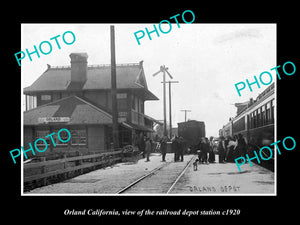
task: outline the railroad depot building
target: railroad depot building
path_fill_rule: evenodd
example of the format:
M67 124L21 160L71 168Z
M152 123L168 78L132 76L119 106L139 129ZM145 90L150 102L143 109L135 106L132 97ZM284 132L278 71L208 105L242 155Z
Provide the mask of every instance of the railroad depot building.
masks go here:
M24 149L29 148L28 142L33 144L36 139L40 138L46 139L49 147L46 152L37 154L49 154L59 152L98 152L111 150L112 146L112 110L111 87L111 65L88 66L87 60L88 56L86 53L70 53L71 66L61 67L51 67L49 64L47 69L31 86L24 88L25 100L24 125ZM131 64L117 64L116 70L117 78L117 98L120 147L130 144L134 144L141 133L145 134L153 132L153 126L160 122L144 114L144 102L148 100L159 100L156 96L148 90L143 67L143 61L139 63ZM44 137L51 133L56 132L62 128L67 128L71 134L71 140L66 143L60 142L57 136L53 136L56 144L54 148L50 137L46 138ZM37 146L43 149L43 142L37 142ZM60 135L63 140L64 136L62 131Z

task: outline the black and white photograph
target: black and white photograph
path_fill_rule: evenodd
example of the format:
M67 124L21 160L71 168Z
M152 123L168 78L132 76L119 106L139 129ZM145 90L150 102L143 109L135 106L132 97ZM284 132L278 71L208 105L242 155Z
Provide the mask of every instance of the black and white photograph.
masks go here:
M276 71L271 69L277 66L276 57L276 23L258 24L217 24L171 23L166 21L158 25L150 24L22 24L22 47L24 54L20 53L22 78L23 147L25 152L22 158L22 195L200 195L276 195L276 162L277 152L273 144L276 140ZM291 73L294 65L286 64L286 72ZM260 150L264 146L271 147Z
M124 6L116 2L111 6L105 2L73 2L64 7L62 3L50 3L35 5L28 3L24 6L4 7L8 12L3 15L3 44L2 118L3 181L3 220L12 222L17 220L25 224L57 223L70 224L192 224L269 224L281 220L296 221L299 207L290 204L298 201L297 192L298 156L297 143L298 125L297 90L297 42L296 5L288 2L274 3L266 6L252 2L213 2L209 4L198 3L193 6L180 6L176 4L132 3L126 2Z

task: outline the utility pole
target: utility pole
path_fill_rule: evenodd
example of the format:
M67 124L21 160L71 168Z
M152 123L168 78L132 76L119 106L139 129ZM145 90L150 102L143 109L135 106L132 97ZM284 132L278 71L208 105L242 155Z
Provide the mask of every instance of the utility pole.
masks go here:
M163 100L164 98L163 102L164 116L164 136L167 136L168 135L167 130L166 115L166 92L165 77L165 71L163 68L163 84L164 82L163 87Z
M169 122L170 136L170 140L172 137L172 115L171 100L171 84L174 83L179 83L179 81L167 81L166 83L170 84L169 85Z
M116 68L115 49L115 35L114 26L110 26L111 47L111 87L112 107L112 120L113 124L112 126L113 144L114 150L117 150L119 147L119 140L118 121L118 116L117 101L116 96L117 92L116 81Z
M185 112L185 123L187 119L187 112L191 112L191 110L185 110L187 109L183 110L179 110Z
M167 73L172 80L173 78L169 72L167 70L169 69L164 65L162 66L160 66L160 70L152 75L155 76L161 72L163 72L163 102L164 118L164 135L167 136L168 134L167 130L166 117L166 88L165 73Z

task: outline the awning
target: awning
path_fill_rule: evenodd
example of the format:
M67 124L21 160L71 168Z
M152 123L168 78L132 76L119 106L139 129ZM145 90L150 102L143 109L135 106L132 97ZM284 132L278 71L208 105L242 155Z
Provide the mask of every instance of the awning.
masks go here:
M123 122L120 124L127 128L135 130L150 132L154 132L154 130L150 128L144 126L131 123L127 122L125 122L127 123Z

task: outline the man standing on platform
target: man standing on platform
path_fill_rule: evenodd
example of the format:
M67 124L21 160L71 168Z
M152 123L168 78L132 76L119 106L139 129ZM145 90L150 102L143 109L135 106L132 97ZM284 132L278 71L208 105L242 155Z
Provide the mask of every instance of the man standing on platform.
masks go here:
M213 137L211 136L209 140L209 157L208 161L211 163L215 162L215 155L213 149L214 151L214 146Z
M145 157L145 138L143 134L144 133L140 133L138 142L138 146L140 153L141 151L144 159Z
M172 152L174 152L174 162L177 162L179 158L178 153L179 149L179 145L178 138L176 135L175 137L172 141Z
M146 158L146 162L149 162L150 160L150 155L152 148L152 140L148 137L146 137L145 148Z
M221 136L219 141L218 148L219 159L219 163L224 163L225 157L225 141L223 136Z

